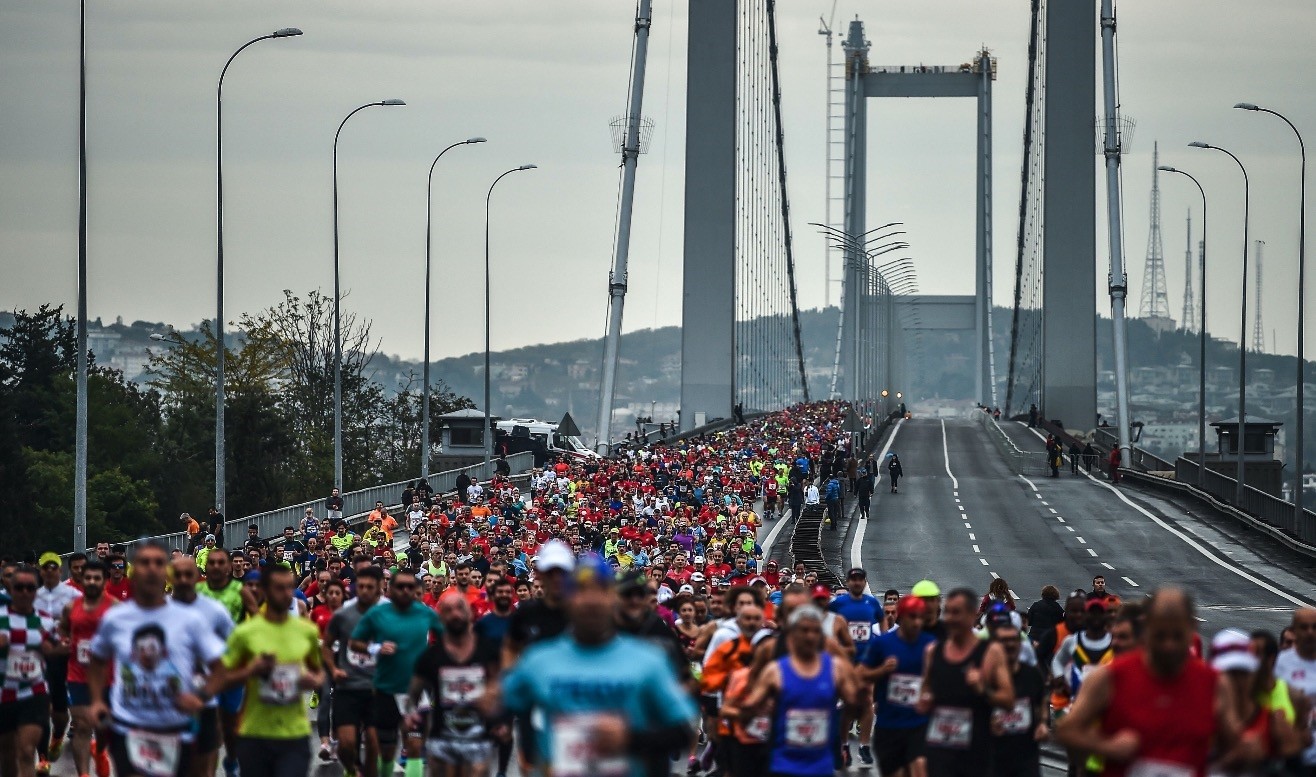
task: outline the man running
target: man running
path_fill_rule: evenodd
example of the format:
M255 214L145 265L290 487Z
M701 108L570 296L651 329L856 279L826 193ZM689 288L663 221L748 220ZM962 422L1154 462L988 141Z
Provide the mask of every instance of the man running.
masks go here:
M65 734L69 726L69 707L67 686L68 654L61 651L47 656L47 673L51 711L48 722L49 736L44 736L38 747L38 772L48 773L50 764L58 760L62 752ZM35 610L43 616L52 620L59 619L66 606L82 595L79 590L61 577L62 561L58 554L49 551L42 554L39 560L40 585L37 590L34 605Z
M749 719L770 699L775 701L769 768L771 773L799 777L830 777L835 771L841 736L837 706L838 699L848 707L867 701L860 698L851 670L845 663L824 650L823 611L812 604L793 609L786 622L786 655L767 665L742 705L742 717Z
M243 583L234 574L236 561L227 549L216 545L206 556L204 563L205 585L198 587L198 593L222 604L235 624L243 620L246 616L243 595ZM225 754L223 765L227 777L236 777L238 764L236 757L238 717L243 701L243 688L239 686L220 693L217 698L219 723Z
M350 649L377 657L373 685L372 719L367 731L378 749L379 775L391 775L402 718L397 699L407 694L414 666L428 646L429 636L442 634L442 626L435 611L418 603L419 587L415 573L409 570L398 570L390 582L387 600L368 610L361 618L352 632L349 645ZM422 777L425 764L413 745L406 764L407 777Z
M873 595L866 593L867 583L866 571L858 566L849 570L846 580L847 591L831 601L828 610L844 617L854 647L856 660L862 659L867 653L876 628L880 628L883 618L882 605ZM874 762L871 746L874 721L874 710L872 704L865 703L858 706L859 755L863 766L871 766ZM858 677L859 692L864 699L872 698L873 694L872 680L867 680L861 673ZM842 730L848 732L853 721L847 717L842 720ZM849 762L849 744L847 740L842 748L845 762Z
M47 657L62 648L57 632L57 623L53 618L37 612L34 605L39 579L38 571L28 566L17 566L7 587L11 599L7 607L0 607L0 664L3 668L3 683L0 687L0 752L17 759L17 772L12 762L4 764L4 773L15 773L20 777L33 777L36 772L35 763L39 742L49 721L51 709Z
M1276 678L1285 682L1291 690L1305 699L1308 725L1311 734L1316 734L1316 608L1299 608L1294 613L1291 627L1294 637L1294 646L1281 652L1275 665L1274 674ZM1304 777L1316 776L1316 741L1302 752L1300 760L1304 770Z
M240 725L237 755L243 777L303 777L308 773L311 759L310 741L311 727L306 712L304 693L320 688L323 682L319 645L319 631L312 622L293 614L295 579L291 568L272 563L262 569L260 583L265 605L264 610L236 627L230 635L224 661L227 685L245 685L245 698Z
M566 634L530 648L502 680L501 699L506 710L527 719L536 711L547 724L537 732L536 760L556 777L643 777L648 774L667 773L670 754L690 746L697 712L662 651L640 639L616 633L615 614L617 603L611 566L592 553L581 559L573 573L573 594L568 601L571 630Z
M1098 599L1088 599L1085 606L1084 629L1066 637L1056 651L1051 664L1052 685L1055 691L1071 701L1076 698L1088 674L1098 666L1110 663L1114 656L1104 600Z
M108 748L104 746L104 736L99 737L93 749L93 734L98 722L90 717L90 699L86 676L90 644L106 611L117 603L103 594L107 571L103 563L93 559L84 564L81 575L83 596L67 605L61 615L60 634L67 643L69 651L67 674L67 687L72 719L69 742L77 774L88 775L94 754L97 777L110 777L110 765Z
M322 648L322 660L333 682L332 714L338 746L337 755L346 776L351 777L359 773L369 777L376 777L378 765L377 741L369 737L365 738L366 756L363 764L359 758L361 735L372 723L373 687L372 683L377 659L367 651L352 650L350 643L352 633L363 616L380 601L384 573L377 567L367 567L356 574L357 596L335 612L329 622Z
M465 597L450 591L440 597L438 612L444 629L441 638L424 653L416 664L409 691L409 729L421 726L421 715L416 710L423 692L428 691L432 702L427 743L431 777L485 777L493 757L493 739L510 736L506 722L497 724L481 710L487 704L486 693L496 683L499 670L501 643L491 638L478 636L473 628L471 608Z
M1023 636L1008 612L997 612L989 614L987 626L993 641L1001 646L1005 655L1015 696L1014 704L1009 709L994 709L991 719L991 760L994 777L1036 777L1040 774L1039 743L1049 736L1047 721L1045 687L1038 669L1022 662Z
M860 677L874 687L873 696L877 706L873 736L880 773L886 777L926 777L926 763L924 756L927 717L915 709L920 694L924 669L924 657L928 647L936 638L922 630L922 622L927 606L923 599L913 596L904 596L895 607L896 628L871 640L869 650L861 657L862 667L858 671Z
M925 744L929 777L973 777L980 775L989 756L990 716L992 707L1013 708L1015 700L1009 669L1000 645L979 639L973 628L979 599L975 591L959 587L946 595L942 616L947 637L926 649L918 712L929 715Z
M184 556L172 561L173 584L172 601L192 610L207 624L218 639L226 641L234 628L234 624L226 608L216 600L198 595L197 590L200 574L198 567L192 558ZM221 738L218 717L218 698L209 698L198 719L193 773L194 777L212 777L216 769Z
M87 675L91 719L108 727L110 753L117 776L146 775L157 777L190 775L193 749L193 717L203 710L203 698L213 685L194 693L194 676L208 670L212 682L221 676L224 645L194 611L165 597L166 569L169 552L163 544L151 540L139 548L134 560L133 599L106 610L90 647ZM112 665L115 682L110 686L108 670Z
M1239 727L1232 717L1228 689L1213 670L1189 652L1195 627L1192 599L1178 588L1163 588L1154 593L1147 606L1142 649L1119 656L1112 663L1091 673L1067 714L1056 726L1056 738L1069 749L1093 754L1105 759L1104 777L1136 777L1140 775L1180 775L1198 777L1205 774L1213 745L1222 750L1229 748L1237 737Z

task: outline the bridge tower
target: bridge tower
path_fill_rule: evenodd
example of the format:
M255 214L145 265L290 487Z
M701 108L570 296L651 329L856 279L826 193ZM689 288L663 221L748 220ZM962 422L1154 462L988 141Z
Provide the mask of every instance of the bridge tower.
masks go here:
M1182 327L1185 332L1196 331L1198 314L1196 304L1196 296L1193 280L1193 246L1191 224L1192 224L1190 209L1187 217L1185 263L1185 281L1183 295Z
M1153 176L1150 197L1150 226L1146 259L1144 264L1143 285L1140 301L1140 316L1157 334L1174 329L1174 322L1170 315L1161 225L1161 212L1159 180L1158 144L1154 143L1152 166Z

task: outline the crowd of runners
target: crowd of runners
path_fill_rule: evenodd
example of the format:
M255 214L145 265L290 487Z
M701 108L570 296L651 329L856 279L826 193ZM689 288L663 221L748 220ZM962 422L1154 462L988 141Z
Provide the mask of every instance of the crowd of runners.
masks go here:
M481 777L511 770L562 777L659 777L665 774L822 777L853 767L875 769L883 776L1038 775L1043 743L1059 746L1072 774L1171 777L1316 773L1316 610L1299 609L1282 635L1227 630L1200 638L1190 596L1171 588L1137 601L1120 601L1099 577L1064 596L1051 585L1026 610L999 578L986 593L924 581L880 581L880 570L851 569L836 588L819 582L818 570L766 560L757 539L764 520L791 520L812 504L871 495L878 464L854 448L841 403L814 403L782 411L720 433L637 448L611 459L562 459L524 479L463 483L456 494L434 494L421 483L403 495L401 516L379 505L358 535L331 502L276 538L249 535L239 546L205 534L189 554L145 541L126 554L104 542L94 552L0 566L0 777L47 774L67 749L77 775L300 777L336 760L348 776Z

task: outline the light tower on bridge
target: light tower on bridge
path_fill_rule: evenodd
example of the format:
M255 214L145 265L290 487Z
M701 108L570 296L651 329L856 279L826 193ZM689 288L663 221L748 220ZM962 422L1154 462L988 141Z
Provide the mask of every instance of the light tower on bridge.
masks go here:
M1153 160L1153 179L1150 197L1150 227L1140 303L1140 316L1157 334L1174 329L1175 323L1170 316L1160 218L1160 204L1158 146L1154 143Z
M1193 246L1191 226L1191 210L1189 210L1187 218L1185 262L1185 278L1183 295L1182 326L1185 332L1195 331L1195 323L1198 319L1195 302L1196 298L1193 280Z

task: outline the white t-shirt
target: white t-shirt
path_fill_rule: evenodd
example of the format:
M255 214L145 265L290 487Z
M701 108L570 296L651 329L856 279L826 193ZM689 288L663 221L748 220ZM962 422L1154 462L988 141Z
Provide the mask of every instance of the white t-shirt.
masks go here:
M1316 660L1306 660L1299 656L1293 647L1280 653L1277 660L1274 672L1275 677L1286 682L1290 688L1302 692L1316 706ZM1304 750L1302 757L1303 763L1309 766L1316 765L1316 743ZM1310 731L1316 732L1316 709L1312 710L1306 723Z
M222 657L226 645L214 632L209 622L194 608L168 600L161 606L144 610L133 600L107 610L89 649L93 657L114 662L115 675L110 701L114 727L122 734L135 727L164 731L189 729L192 719L175 707L173 699L180 693L195 691L194 679L201 669Z
M192 611L208 625L217 638L225 642L234 628L234 624L227 608L216 600L204 595L198 595L190 604L177 599L170 599L176 604ZM212 698L206 702L206 707L215 707L218 703L217 698Z

